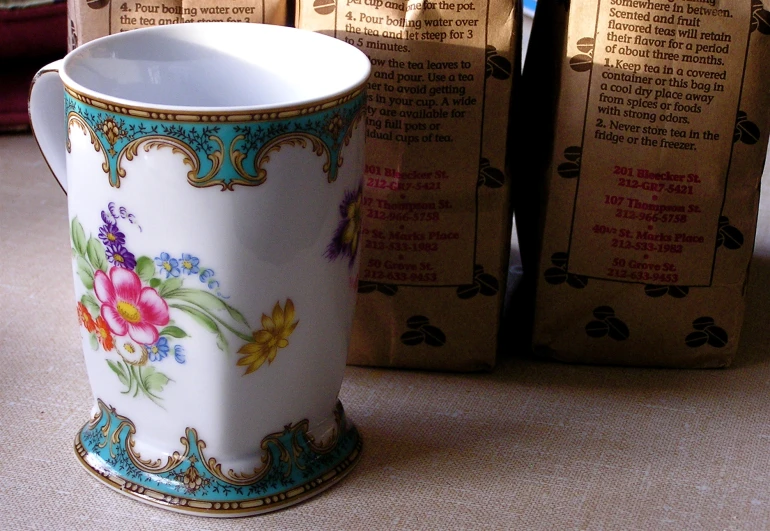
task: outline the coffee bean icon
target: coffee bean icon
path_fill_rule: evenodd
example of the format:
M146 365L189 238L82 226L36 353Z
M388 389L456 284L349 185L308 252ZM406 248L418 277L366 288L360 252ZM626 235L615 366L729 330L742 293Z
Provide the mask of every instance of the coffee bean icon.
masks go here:
M497 168L491 166L490 161L485 158L480 158L479 177L477 185L478 187L485 186L492 188L499 188L503 186L505 182L505 176L504 172Z
M588 277L567 272L568 254L562 252L552 253L551 262L554 267L547 268L544 274L544 278L549 284L558 285L565 282L570 286L577 289L584 289L588 284Z
M687 335L685 339L686 345L692 348L696 348L706 344L708 341L708 334L703 331L696 331Z
M372 293L376 291L387 296L394 296L398 291L398 286L396 285L379 283L368 281L359 281L357 291L360 294L365 294Z
M443 346L446 342L446 336L438 327L427 325L421 328L424 335L426 344L431 346L438 347Z
M671 297L678 298L682 298L686 297L689 293L689 286L669 286L668 293Z
M664 285L645 285L644 290L646 295L654 298L661 297L667 294L669 290L669 287Z
M567 267L568 259L568 253L561 252L557 252L552 254L551 259L552 264L556 267L563 268Z
M579 146L569 146L564 151L564 157L567 161L560 164L557 168L557 172L561 177L569 179L578 177L580 173L580 163L582 155L582 148Z
M750 26L750 32L757 31L765 35L770 35L770 12L765 9L762 0L752 0L752 18Z
M731 225L728 216L720 216L718 224L718 232L716 242L716 247L718 248L723 246L727 249L733 250L740 249L743 245L744 241L744 237L741 231L737 228Z
M330 14L334 12L336 8L336 4L335 0L314 0L313 7L316 12L321 15L326 15Z
M357 292L360 294L365 294L374 292L377 288L377 283L373 282L365 281L359 281L357 285Z
M716 348L722 348L727 345L729 338L727 331L715 324L715 320L711 317L705 316L694 320L692 324L695 331L688 334L685 339L686 345L692 348L696 348L707 344Z
M499 290L499 282L492 274L485 273L482 265L476 264L474 267L474 274L473 283L459 286L456 291L458 297L462 299L469 299L479 294L486 296L493 296L497 294Z
M599 338L603 337L607 335L609 330L609 326L603 321L595 320L588 323L585 328L587 335L594 338Z
M751 145L756 144L761 136L759 128L756 124L748 120L747 112L739 111L737 115L736 123L734 133L733 141L736 142L740 141L746 144Z
M611 307L607 306L601 306L594 309L593 312L594 317L599 320L604 320L608 318L612 318L615 317L615 312Z
M410 317L407 321L407 327L411 329L419 329L425 325L429 324L429 318L419 315Z
M546 270L544 274L545 281L551 284L556 285L564 283L567 280L568 276L567 272L562 268L558 267L551 267Z
M651 285L645 285L644 290L646 295L653 298L662 297L667 294L674 298L683 298L687 296L689 292L689 287L685 286L661 285Z
M442 347L446 342L446 335L438 327L431 325L427 317L420 315L416 315L408 318L406 324L409 329L401 335L400 339L403 344L409 346L415 346L424 343L433 347Z
M568 272L566 280L567 284L572 287L578 289L582 289L586 287L588 283L588 278L582 275L573 274Z
M485 76L487 78L492 77L496 79L503 80L510 78L512 71L512 66L510 61L505 57L499 54L494 46L488 44L485 51L486 53Z
M577 43L577 47L579 51L584 53L573 56L570 60L570 67L577 72L585 72L591 70L593 65L594 39L590 37L583 37Z
M593 54L594 50L595 43L594 38L590 37L586 37L579 39L576 45L579 51L591 55Z
M421 331L417 330L410 330L401 335L401 340L402 343L408 346L413 346L421 344L425 340L425 336Z
M622 341L630 338L630 331L627 325L620 319L616 317L614 309L608 306L599 306L593 310L593 316L595 319L586 324L585 329L587 335L593 338L600 338L607 336L616 341Z

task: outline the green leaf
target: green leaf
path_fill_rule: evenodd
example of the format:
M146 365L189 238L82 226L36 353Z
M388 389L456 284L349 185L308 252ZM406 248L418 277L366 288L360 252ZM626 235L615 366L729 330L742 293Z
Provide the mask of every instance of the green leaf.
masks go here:
M160 285L163 282L158 278L151 278L149 281L150 288L151 287L157 289Z
M88 290L92 290L94 285L94 272L89 264L82 256L78 256L77 261L77 274L81 280L83 284Z
M97 316L100 314L101 307L97 299L90 293L85 293L81 298L81 302L88 310L92 315L92 317Z
M218 347L221 351L226 352L229 350L229 345L224 335L220 334L217 337L217 343L216 343Z
M220 329L214 320L199 310L195 308L183 305L171 304L170 307L180 309L192 317L197 322L208 330L213 333L219 333Z
M100 269L106 273L108 269L108 266L105 249L102 243L98 239L91 237L87 243L87 255L90 262L95 269Z
M172 277L162 282L159 286L158 291L159 295L163 298L167 298L171 294L180 288L181 288L183 280L177 277L176 278Z
M228 343L222 332L216 322L210 317L201 311L193 307L175 304L171 304L170 307L176 308L188 314L197 322L212 333L217 334L217 346L221 349L219 350L227 351Z
M100 348L99 347L98 341L96 335L92 332L89 337L89 343L92 349L92 350L96 351Z
M71 223L71 236L74 250L81 256L84 256L86 252L86 238L84 230L82 226L75 216Z
M152 259L146 256L140 256L137 260L135 271L141 280L145 282L151 282L155 273L155 267L154 263ZM158 283L160 282L158 279Z
M113 372L117 375L119 379L122 384L128 386L129 382L129 378L127 373L120 362L114 362L110 360L106 360L108 365Z
M189 336L183 330L178 327L174 326L167 326L159 332L159 335L164 336L164 335L176 338L184 338Z
M157 371L151 366L140 368L141 379L144 389L151 393L156 392L161 392L165 386L170 380L166 375Z
M216 296L206 291L194 289L185 288L176 290L173 294L173 298L195 305L210 312L226 310L233 319L247 326L249 326L245 318L239 311L232 307Z

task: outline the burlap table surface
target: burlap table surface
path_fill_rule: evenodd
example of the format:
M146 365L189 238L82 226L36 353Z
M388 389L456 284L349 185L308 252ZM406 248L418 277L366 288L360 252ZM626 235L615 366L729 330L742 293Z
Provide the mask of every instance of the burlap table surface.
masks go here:
M748 317L740 354L732 369L705 371L650 370L562 365L506 356L492 374L460 375L348 367L340 396L348 413L360 428L366 444L359 465L342 483L302 504L265 516L228 520L210 520L172 513L141 504L109 490L82 471L72 448L74 435L88 418L91 398L77 336L78 327L73 306L66 201L29 135L0 136L0 529L327 529L586 529L597 530L770 529L770 330L766 324L770 308L770 220L762 218L751 276Z

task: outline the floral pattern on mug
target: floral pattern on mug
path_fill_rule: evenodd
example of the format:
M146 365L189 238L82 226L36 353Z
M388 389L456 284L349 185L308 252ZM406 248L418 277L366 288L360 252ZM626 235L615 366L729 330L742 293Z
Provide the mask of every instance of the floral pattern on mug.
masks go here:
M263 314L261 319L262 329L253 333L253 341L241 347L237 352L243 356L238 360L237 365L247 367L244 376L258 370L267 360L268 365L273 362L277 355L278 350L288 346L288 339L300 321L294 321L295 313L294 305L291 299L287 299L283 309L277 301L272 312L272 317Z
M342 256L347 256L349 259L349 267L352 268L355 262L358 252L360 233L362 223L361 208L362 186L358 186L357 190L351 191L346 191L343 200L339 206L340 220L332 239L327 248L325 255L331 262Z
M279 349L288 346L288 338L298 323L294 318L294 304L289 298L283 308L277 302L271 317L262 315L262 330L252 331L243 315L227 303L213 269L202 267L199 257L187 252L176 255L163 250L154 257L137 256L129 250L127 235L118 225L127 221L141 232L134 216L111 202L101 214L102 223L96 236L87 237L77 217L71 221L71 236L77 273L86 291L77 304L78 321L88 335L92 350L108 353L107 364L126 388L123 392L135 396L143 395L156 403L160 402L162 392L171 379L157 368L169 358L182 365L187 362L187 351L179 341L189 337L186 331L174 324L173 312L190 317L195 324L215 335L218 348L225 352L229 351L228 336L234 336L247 343L237 352L244 355L236 364L248 366L246 374L253 372L266 362L273 363ZM190 287L184 283L196 279L206 287Z
M97 298L101 303L101 315L108 324L112 332L119 336L129 335L137 343L155 343L159 338L159 327L169 323L169 305L160 297L155 289L150 287L142 287L141 281L135 272L122 266L110 268L109 276L101 270L94 271L94 290Z
M86 307L82 302L78 302L77 305L78 320L81 326L82 326L89 332L94 332L96 329L96 324L93 318Z

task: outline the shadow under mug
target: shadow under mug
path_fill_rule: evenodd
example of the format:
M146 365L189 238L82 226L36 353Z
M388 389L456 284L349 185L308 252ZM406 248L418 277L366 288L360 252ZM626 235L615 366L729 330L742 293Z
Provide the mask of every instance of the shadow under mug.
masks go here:
M209 516L237 516L276 510L318 493L343 477L360 456L361 440L337 400L344 370L355 299L364 154L365 86L370 70L369 60L357 49L331 37L290 28L255 24L200 23L135 30L90 42L37 73L30 94L30 117L38 144L68 198L75 297L87 373L95 399L92 418L76 436L75 447L82 465L101 481L120 492L169 509Z

